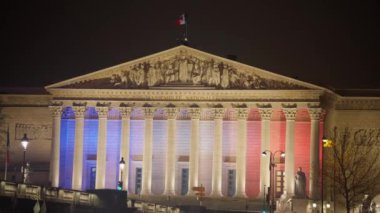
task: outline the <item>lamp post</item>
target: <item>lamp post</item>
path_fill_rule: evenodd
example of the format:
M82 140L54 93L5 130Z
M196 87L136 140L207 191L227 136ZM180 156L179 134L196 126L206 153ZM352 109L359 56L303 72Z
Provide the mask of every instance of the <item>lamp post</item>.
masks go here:
M22 174L22 183L25 183L26 180L25 175L26 159L26 153L27 147L29 143L29 139L28 139L26 134L24 132L24 135L22 139L21 140L21 144L24 149L23 155L23 159Z
M270 198L270 213L274 212L274 207L273 209L275 197L274 195L275 193L274 184L274 168L276 165L274 161L275 155L278 153L280 153L280 157L285 157L285 153L282 151L278 150L273 153L269 150L266 150L262 152L262 155L263 157L268 155L269 153L269 158L270 162L269 162L270 180L270 192L268 191Z
M333 145L332 140L325 137L323 137L322 140L322 146L321 153L322 157L321 172L321 212L323 213L324 211L324 148L331 148ZM335 169L334 167L334 171L335 173Z
M123 157L121 157L121 159L119 163L120 173L120 177L117 188L120 192L121 191L123 187L123 171L125 166L125 162Z

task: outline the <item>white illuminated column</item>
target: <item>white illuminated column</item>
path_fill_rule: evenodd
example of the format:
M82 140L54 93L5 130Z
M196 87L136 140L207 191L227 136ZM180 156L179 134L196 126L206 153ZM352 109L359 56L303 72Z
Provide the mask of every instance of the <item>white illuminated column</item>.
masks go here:
M294 183L295 177L294 179L295 174L294 163L294 136L295 124L295 120L297 109L295 108L283 108L283 111L285 115L286 121L286 128L285 149L285 190L289 196L293 196L294 194Z
M82 180L83 158L83 141L84 119L84 115L86 110L86 106L72 106L73 110L75 114L75 135L74 156L73 163L72 184L72 189L77 190L82 190Z
M246 164L247 142L247 125L248 109L246 108L239 108L235 109L237 113L238 125L238 137L236 151L236 188L235 197L239 197L242 198L246 197Z
M195 187L199 185L198 181L199 175L199 152L200 130L200 121L201 109L198 107L188 108L188 113L190 114L191 120L191 140L190 145L189 166L189 184L188 195L193 195L192 187Z
M121 181L123 182L123 190L128 190L129 184L129 174L130 144L130 122L131 110L133 110L129 107L120 107L119 109L121 116L122 120L121 121L121 132L120 151L120 155L121 157L125 156L125 165L122 170L122 172L123 176Z
M261 153L262 153L266 150L270 150L270 123L272 112L272 108L259 108L259 112L261 117ZM270 186L270 177L269 170L267 169L269 164L270 158L261 158L260 161L260 192L259 197L263 197L266 191L266 188Z
M319 123L322 111L321 108L308 108L308 110L310 117L311 121L310 144L310 171L309 192L310 196L309 194L310 199L315 200L319 199L319 191L320 193L319 186L319 171L320 167L319 162Z
M221 197L222 195L222 168L223 164L222 153L222 144L223 124L223 120L225 109L223 108L215 108L213 109L214 115L214 137L213 150L212 171L212 183L211 192L210 196L215 197Z
M96 177L95 188L98 189L103 189L105 188L106 168L106 154L107 146L106 148L107 142L107 117L109 109L108 107L97 107L95 108L98 114L98 142L97 149L96 170Z
M153 133L153 118L155 110L155 108L151 107L142 107L143 110L145 118L144 136L143 153L143 160L142 165L143 163L142 174L142 182L141 195L149 195L151 194L152 172L152 159L153 137L152 139Z
M62 106L49 106L49 108L52 114L53 120L53 132L51 150L50 171L50 178L52 187L59 187L59 174L60 154L60 134L61 124Z
M176 155L176 118L178 111L179 110L176 108L169 107L164 109L166 113L167 117L168 129L166 153L165 172L165 185L164 194L167 195L175 195L175 187Z

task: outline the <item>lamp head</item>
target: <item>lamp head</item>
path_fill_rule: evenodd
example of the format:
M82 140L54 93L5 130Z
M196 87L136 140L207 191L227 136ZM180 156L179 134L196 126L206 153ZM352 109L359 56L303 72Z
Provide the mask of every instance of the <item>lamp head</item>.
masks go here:
M283 152L282 151L280 155L283 159L285 157L285 153Z
M316 202L315 204L314 202L312 205L313 208L316 208L317 206Z
M263 157L267 156L267 151L263 151L262 154Z
M122 157L119 163L120 169L123 170L125 165L125 162L123 157Z
M28 139L26 134L24 132L24 135L22 139L21 140L21 144L24 149L25 150L26 150L29 143L29 139Z

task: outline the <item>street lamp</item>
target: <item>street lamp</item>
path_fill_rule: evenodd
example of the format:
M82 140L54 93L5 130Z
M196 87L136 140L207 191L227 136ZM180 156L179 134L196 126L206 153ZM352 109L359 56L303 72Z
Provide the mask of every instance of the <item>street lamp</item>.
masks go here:
M24 132L24 135L22 139L21 140L21 144L24 149L23 155L23 159L22 174L22 183L25 183L26 180L25 175L26 159L26 153L27 147L29 143L29 139L28 139L26 134Z
M275 201L274 203L275 199L274 193L275 195L274 180L274 168L276 165L274 161L274 159L277 153L280 153L280 157L285 157L285 153L282 151L278 150L273 153L269 150L266 150L262 152L262 156L264 157L268 155L269 154L270 163L269 161L270 180L270 191L268 191L268 192L270 199L270 211L271 213L274 212L274 208L273 208Z
M324 148L330 148L334 145L333 144L332 140L324 136L322 139L322 146L321 153L322 157L321 174L321 208L321 212L323 213L324 211ZM335 173L335 169L334 167L334 171Z
M125 166L125 162L123 157L121 157L121 159L119 163L120 173L120 178L118 182L117 190L121 191L123 187L123 171Z

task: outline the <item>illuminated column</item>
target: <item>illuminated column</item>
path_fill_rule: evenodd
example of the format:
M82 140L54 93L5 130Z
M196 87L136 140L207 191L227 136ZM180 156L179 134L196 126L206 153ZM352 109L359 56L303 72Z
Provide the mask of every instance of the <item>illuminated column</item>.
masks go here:
M168 136L166 151L165 175L165 187L164 194L167 195L175 195L175 174L176 168L175 170L176 160L176 117L179 109L170 107L171 108L165 108L165 110L167 117L167 128L168 133L167 138Z
M319 191L320 193L319 186L319 171L320 167L319 162L319 123L322 111L321 108L310 108L308 109L311 121L310 144L310 163L309 192L310 196L309 194L310 199L314 200L319 199Z
M213 197L221 197L222 195L222 168L223 164L222 157L222 148L223 120L225 109L223 108L215 108L213 109L214 115L214 137L213 150L212 171L212 183L211 194L209 194Z
M289 196L293 196L294 194L294 183L295 177L294 179L295 174L294 165L294 132L295 120L297 109L295 108L283 108L283 111L285 115L286 119L286 129L285 150L285 190Z
M191 140L190 145L189 166L189 184L188 195L193 195L192 187L198 186L199 170L199 152L200 130L200 119L201 109L197 107L193 107L188 109L188 113L190 114L191 120Z
M52 112L53 122L53 129L52 127L53 133L51 149L50 172L50 176L51 186L54 187L59 187L59 175L60 155L60 136L61 124L62 106L49 106L50 111Z
M145 133L143 148L143 164L142 173L143 171L142 178L142 185L141 194L143 195L147 195L151 194L152 171L152 150L153 144L152 145L153 126L153 118L155 110L155 108L151 107L142 107L143 110L145 118L145 125L144 129Z
M75 114L75 135L74 156L73 163L72 184L72 189L77 190L81 190L82 188L82 180L83 158L83 141L84 119L84 114L86 110L86 106L72 106L73 110Z
M272 112L272 108L259 108L259 112L261 117L261 153L267 150L270 150L270 123ZM270 158L268 157L264 157L260 158L260 192L259 197L263 197L264 196L264 192L266 192L266 188L270 186L270 179L269 164Z
M96 176L95 189L103 189L105 188L106 166L106 157L107 131L107 117L109 108L107 107L97 107L95 108L98 114L98 121L99 119L98 128L98 139L97 150L96 171Z
M123 171L123 175L122 179L123 185L123 190L128 190L129 179L129 175L130 145L130 120L131 110L133 110L129 107L119 107L119 109L121 116L122 120L121 121L121 133L120 154L120 159L123 157L125 161L125 165ZM121 175L121 172L119 172L119 175Z
M236 151L236 190L235 197L246 197L246 163L247 141L247 125L248 109L246 108L238 108L236 109L238 121L238 137Z

